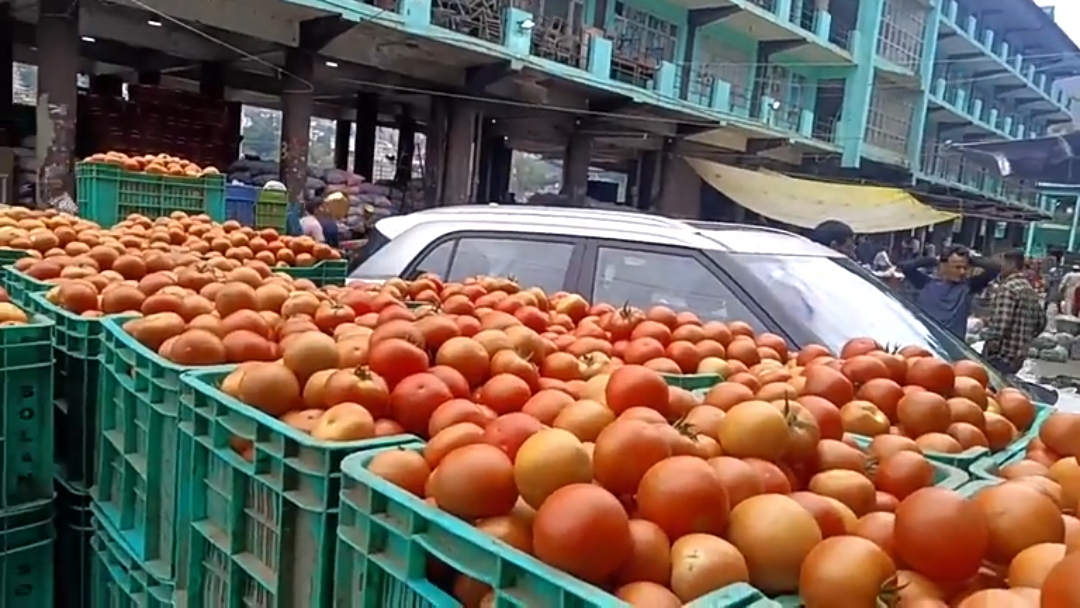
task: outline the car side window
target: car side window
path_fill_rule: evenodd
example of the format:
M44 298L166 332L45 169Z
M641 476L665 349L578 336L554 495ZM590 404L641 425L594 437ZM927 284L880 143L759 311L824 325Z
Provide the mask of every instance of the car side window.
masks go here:
M593 290L593 299L597 302L606 302L617 306L626 303L645 309L657 305L665 305L677 311L688 310L695 312L702 320L733 321L745 321L759 331L765 327L720 279L699 260L691 256L672 253L645 252L613 247L599 247Z
M574 248L573 244L565 242L510 238L464 237L457 241L457 248L453 255L448 273L444 275L449 281L458 281L478 275L505 277L513 276L523 287L539 287L547 291L557 291L563 288Z
M450 263L456 241L457 240L451 239L443 242L427 252L417 261L413 275L419 275L425 273L432 273L440 277L446 277L448 274Z

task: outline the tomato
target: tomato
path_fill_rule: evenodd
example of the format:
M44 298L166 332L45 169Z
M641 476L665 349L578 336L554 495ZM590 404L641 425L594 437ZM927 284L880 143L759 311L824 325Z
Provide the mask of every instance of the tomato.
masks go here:
M617 496L631 496L637 492L642 479L653 466L671 456L672 448L657 425L639 420L620 419L607 427L597 436L593 453L593 470L596 481L602 486Z
M532 395L522 407L522 412L535 418L544 424L551 425L562 410L576 401L562 390L552 389L544 389Z
M619 500L604 488L590 484L572 484L556 490L536 512L533 528L533 551L538 559L567 573L595 584L603 583L615 574L635 545L627 514Z
M580 440L572 434L562 429L551 428L541 430L526 439L522 444L514 458L514 479L522 499L531 507L537 510L552 493L562 487L577 483L588 483L592 481L592 468L590 456Z
M942 395L949 395L954 387L955 381L955 374L950 364L938 358L928 356L910 359L907 371L907 380L909 384L921 386L928 391Z
M671 588L681 601L688 603L712 592L737 583L746 583L749 579L749 570L745 559L734 545L718 536L696 533L683 536L671 546Z
M386 417L389 413L389 403L390 393L385 381L369 369L365 367L360 367L350 370L342 370L336 371L329 375L322 389L323 402L330 406L345 402L353 402L362 405L376 418Z
M1070 608L1074 606L1080 606L1080 585L1076 585L1080 577L1080 552L1074 552L1067 555L1051 569L1046 576L1041 589L1042 595L1042 608Z
M449 367L461 373L471 387L479 386L490 376L490 357L488 352L481 343L472 338L460 337L453 337L444 342L438 349L435 355L434 361L436 365Z
M785 470L775 463L756 458L744 458L743 461L753 469L761 482L765 493L788 494L793 490L793 484L791 479Z
M824 471L813 476L808 485L810 491L820 495L834 498L847 506L859 517L873 510L876 500L876 491L872 482L863 474L848 470L839 469Z
M432 436L430 440L424 446L423 455L430 467L435 468L447 454L463 446L481 442L483 434L483 428L471 422L461 422L447 427Z
M246 368L240 380L237 391L239 400L278 418L292 409L298 409L302 403L301 389L296 377L289 369L276 363L256 363Z
M438 407L454 398L449 389L436 375L428 373L417 373L405 378L395 385L389 396L389 407L394 419L399 422L407 432L426 437L431 417Z
M849 340L841 347L840 356L841 359L847 359L866 354L875 351L879 351L883 348L874 339L867 337L857 337Z
M751 401L755 399L755 393L749 388L744 385L733 382L723 382L716 385L707 393L703 399L704 404L711 405L725 411L729 410L740 403L747 401Z
M483 429L495 418L492 414L470 400L459 398L454 398L439 405L430 416L427 436L433 437L447 427L464 422L469 422L477 425Z
M691 456L674 456L654 464L642 478L635 497L640 515L658 525L671 539L676 540L687 534L693 533L722 534L726 528L730 506L726 490L709 465L699 458Z
M498 414L506 414L520 411L532 395L532 390L527 382L517 375L505 373L494 376L484 383L477 393L477 403L488 406Z
M892 421L897 420L897 405L904 396L903 388L896 382L891 379L882 377L870 380L859 387L856 393L856 399L870 402L876 406Z
M799 594L804 608L833 608L846 605L855 606L874 606L879 604L883 588L896 572L896 567L889 555L873 542L857 536L839 536L825 539L807 554L803 563L799 579Z
M400 448L391 448L380 452L368 463L367 468L370 472L417 496L424 496L424 489L430 475L431 471L423 456L416 451Z
M978 572L990 543L990 529L982 510L976 504L953 491L939 488L924 488L915 492L899 503L895 514L894 545L897 557L917 572L939 582L959 582L972 577Z
M813 516L819 527L824 538L846 534L846 528L844 520L840 513L826 497L810 492L795 492L787 496L797 502Z
M647 407L663 412L667 411L669 398L668 386L664 380L659 374L640 365L625 365L615 370L610 376L604 391L606 405L617 415L630 408L638 406Z
M524 441L544 427L544 425L531 416L519 412L504 415L499 417L487 424L484 435L484 442L497 447L505 452L510 458L514 458Z
M972 501L981 511L989 528L989 544L987 556L993 563L1009 564L1017 554L1027 548L1040 543L1063 543L1065 533L1064 522L1060 515L1060 509L1052 499L1033 487L1018 481L1010 481L978 491Z
M671 578L672 569L671 542L662 529L652 522L642 519L632 519L629 523L632 540L632 550L614 576L615 584L622 585L642 581L650 582L667 586Z
M841 366L841 371L855 386L860 387L874 379L880 379L889 378L890 374L889 370L883 362L874 356L867 354L853 357L845 360Z
M1011 587L1027 587L1038 589L1043 585L1048 574L1065 556L1067 552L1067 546L1061 543L1041 543L1028 547L1022 551L1009 563L1007 579Z
M439 365L435 365L426 371L439 377L447 386L455 398L468 398L471 394L470 387L467 381L463 375L455 369L447 366Z
M677 596L665 587L656 583L639 581L627 584L615 590L615 596L624 602L635 608L681 608L684 604Z
M369 367L386 381L391 390L406 377L426 371L428 367L428 358L426 353L414 344L399 338L389 338L371 346L368 357L369 361Z
M603 404L592 400L584 399L573 402L561 410L552 423L555 428L567 430L577 437L582 441L594 442L600 433L616 419L615 414Z
M865 515L859 519L852 531L854 535L865 538L880 546L891 558L894 554L893 545L893 539L895 524L895 514L890 512L874 512Z
M774 462L778 461L787 454L792 444L792 435L788 422L783 413L769 403L761 401L747 401L732 407L721 421L717 436L725 454L742 458L752 457Z
M894 495L897 499L902 500L919 489L933 485L934 479L934 468L924 456L915 452L906 450L894 453L880 460L874 473L874 483L879 490Z
M804 373L806 384L803 389L803 394L823 397L839 407L852 401L855 397L854 387L849 379L840 372L824 365L816 365L805 368Z
M345 305L332 302L323 302L319 307L314 316L314 322L321 330L327 333L332 333L335 328L341 324L353 322L357 315L352 309Z
M838 407L824 398L812 395L805 395L797 398L797 403L810 412L815 420L822 440L840 440L843 435L843 424Z
M440 509L468 520L509 514L518 499L518 491L515 484L513 464L508 456L496 447L484 444L472 444L463 446L446 454L432 475L428 487L428 496L435 499Z
M769 596L797 592L801 567L806 557L815 546L822 542L822 534L813 516L797 502L788 497L774 494L766 494L752 497L742 502L731 511L728 530L725 536L745 557L749 571L749 583Z

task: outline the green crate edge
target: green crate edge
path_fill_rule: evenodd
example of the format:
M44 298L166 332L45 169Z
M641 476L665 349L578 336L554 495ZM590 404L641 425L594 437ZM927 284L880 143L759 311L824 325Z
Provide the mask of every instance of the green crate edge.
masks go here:
M301 432L290 425L234 398L218 389L216 381L222 379L237 368L237 364L230 364L192 369L181 376L181 383L220 403L235 413L246 416L280 434L284 435L308 448L360 452L376 449L391 448L407 443L421 441L418 437L411 435L402 435L346 442L325 442L312 438L309 434ZM186 402L181 398L181 408L187 407ZM182 422L182 432L190 432L185 430Z
M1016 450L1022 451L1033 438L1037 436L1039 429L1044 421L1056 408L1043 404L1035 404L1036 410L1036 415L1030 428L1004 449L996 453L991 453L984 448L971 448L959 454L950 454L928 451L923 454L931 461L957 468L973 476L983 477L987 474L979 470L985 471L988 466L994 466L1008 455L1013 455ZM872 437L857 435L852 435L855 441L864 448L869 445Z
M104 329L102 322L105 318L123 317L131 317L132 313L120 313L116 315L107 315L99 317L84 317L73 313L50 302L43 291L29 294L32 310L37 314L41 314L50 318L55 324L55 332L67 334L75 338L82 338L88 341L99 340ZM54 337L54 346L70 356L81 359L97 359L100 354L100 345L98 355L91 355L72 348L61 346ZM85 328L81 332L76 328Z
M32 254L30 254L29 250L20 249L4 246L0 246L0 266L5 266L13 264L20 259L27 257Z
M122 586L122 581L117 578L115 570L100 562L104 559L103 552L116 557L121 576L129 580L127 594L131 601L129 605L147 608L174 606L178 604L174 585L153 576L125 546L122 538L97 509L96 505L92 505L92 527L91 548L92 558L90 595L94 606L102 605L99 595L101 585L106 582L106 577L118 586ZM130 587L140 585L142 594L149 594L154 596L151 602L139 603L132 597L141 592Z
M362 486L393 498L395 502L409 509L425 520L436 523L450 534L464 538L467 542L497 556L501 562L510 562L523 571L544 579L590 603L590 608L621 608L629 605L612 595L558 570L483 533L466 523L429 505L421 499L367 471L366 465L378 454L393 449L423 449L423 443L418 442L410 445L391 447L350 455L342 463L343 475L351 478ZM713 592L685 605L689 608L767 608L777 604L748 584L738 583ZM434 544L425 540L415 539L426 551L462 573L472 576L489 585L494 585L494 581L486 580L440 551ZM343 540L341 534L343 526L339 523L337 543L336 568L340 567ZM384 572L399 583L408 585L393 573ZM337 577L339 586L345 584L339 572ZM342 504L347 501L343 485ZM420 596L421 592L410 588L411 593ZM335 597L335 606L341 600ZM424 602L433 603L427 597Z
M53 284L35 279L15 269L13 265L2 266L3 278L3 285L8 292L9 296L14 303L24 308L28 306L28 294L33 293L46 292L53 287Z
M973 463L970 470L973 479L994 480L1002 479L996 472L1002 467L1023 459L1029 444L1038 437L1039 432L1046 419L1057 409L1051 406L1036 403L1037 413L1031 427L1022 435L1005 449L995 454L987 455Z

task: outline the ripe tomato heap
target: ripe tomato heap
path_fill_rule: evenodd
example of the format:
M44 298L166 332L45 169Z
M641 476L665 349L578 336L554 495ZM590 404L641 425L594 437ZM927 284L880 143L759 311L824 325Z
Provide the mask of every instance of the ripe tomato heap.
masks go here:
M23 310L11 302L9 294L4 288L0 287L0 328L9 326L20 325L24 325L29 323L29 315Z

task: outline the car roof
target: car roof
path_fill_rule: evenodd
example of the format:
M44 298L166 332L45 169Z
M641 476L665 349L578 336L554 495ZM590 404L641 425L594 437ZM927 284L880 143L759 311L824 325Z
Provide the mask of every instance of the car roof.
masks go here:
M619 210L494 204L478 205L473 204L434 208L382 219L375 226L380 232L391 240L414 228L423 227L425 232L438 231L437 236L462 231L518 232L632 241L652 244L671 245L741 254L801 255L820 257L841 257L839 253L792 233L769 227L719 222L686 221L639 211L635 209Z

